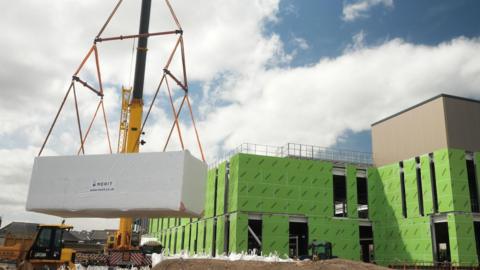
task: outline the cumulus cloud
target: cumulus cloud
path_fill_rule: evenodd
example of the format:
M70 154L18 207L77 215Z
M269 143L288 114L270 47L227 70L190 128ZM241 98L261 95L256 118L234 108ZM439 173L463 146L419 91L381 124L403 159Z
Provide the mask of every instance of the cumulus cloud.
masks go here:
M344 21L351 22L359 18L363 18L368 17L368 11L376 6L382 5L388 8L393 8L394 4L393 0L358 0L353 2L344 3L343 8L343 16L342 18Z
M238 97L231 105L217 108L206 117L206 121L202 122L202 128L207 134L210 149L220 143L226 150L244 142L256 142L266 144L281 145L286 142L297 142L325 146L333 145L337 138L348 130L357 132L369 129L371 123L416 103L442 92L457 95L476 97L480 80L480 40L474 39L458 38L435 46L415 45L400 39L394 39L373 47L364 46L360 48L349 50L339 57L320 60L317 64L307 67L270 69L238 81L234 86L224 90L229 96Z

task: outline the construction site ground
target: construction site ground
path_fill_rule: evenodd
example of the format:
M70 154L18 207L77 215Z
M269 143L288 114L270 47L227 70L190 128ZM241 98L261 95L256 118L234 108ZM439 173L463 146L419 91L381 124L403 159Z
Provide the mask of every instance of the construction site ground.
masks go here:
M152 270L235 270L242 270L246 269L251 270L288 270L292 269L305 270L344 270L348 269L371 270L375 270L390 269L381 266L360 262L338 259L315 261L274 262L248 261L234 261L210 259L169 259L163 261L155 266Z

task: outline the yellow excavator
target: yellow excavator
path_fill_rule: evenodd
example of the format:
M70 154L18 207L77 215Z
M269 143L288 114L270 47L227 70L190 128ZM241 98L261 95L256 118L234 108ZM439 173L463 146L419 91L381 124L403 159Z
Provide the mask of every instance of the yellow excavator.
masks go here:
M52 270L64 267L66 269L76 269L75 264L75 250L63 247L63 233L72 229L74 227L63 224L59 225L39 225L34 239L30 247L26 247L19 243L17 245L11 246L0 247L0 269L41 270Z

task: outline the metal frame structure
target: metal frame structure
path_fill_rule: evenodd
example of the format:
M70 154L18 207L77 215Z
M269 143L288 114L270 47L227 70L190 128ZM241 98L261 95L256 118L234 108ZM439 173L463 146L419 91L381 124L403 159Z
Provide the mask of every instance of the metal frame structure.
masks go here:
M275 157L286 157L302 159L308 159L332 161L336 163L346 163L353 164L365 167L372 166L373 162L372 153L341 149L330 148L318 146L294 143L288 143L283 146L277 146L247 143L243 143L234 149L226 153L208 166L211 168L215 167L220 163L227 160L231 157L238 153L261 155Z
M143 119L139 134L136 139L138 148L140 137L144 130L145 126L162 86L166 87L174 119L163 149L165 152L175 128L176 128L182 150L185 150L185 145L183 139L179 121L180 114L186 102L194 130L197 144L203 161L205 161L205 157L196 124L190 100L188 94L189 89L186 70L185 52L183 36L183 30L175 13L169 1L164 0L178 29L168 31L122 35L109 37L102 37L103 33L121 5L124 0L119 0L96 36L92 45L73 74L71 82L56 114L37 156L41 156L55 126L69 96L73 92L77 123L80 140L80 147L76 154L85 154L85 144L93 124L100 109L103 116L110 153L112 153L112 149L107 117L104 106L104 94L98 49L98 44L105 42L148 37L171 35L178 35L177 40L163 68L163 73L152 99L148 107L147 113ZM85 133L83 135L76 90L75 86L77 83L98 96L99 100L96 109ZM93 86L92 82L82 79L79 75L86 63L93 56L94 58L98 83L98 89ZM184 95L178 108L175 107L169 80L173 81L183 90ZM182 66L182 74L177 76L171 72L169 68L175 55L179 49ZM123 139L120 138L127 127L119 128L119 139L117 148L117 152L122 152ZM129 107L122 114L128 114ZM122 98L131 98L124 96L124 92L122 92Z

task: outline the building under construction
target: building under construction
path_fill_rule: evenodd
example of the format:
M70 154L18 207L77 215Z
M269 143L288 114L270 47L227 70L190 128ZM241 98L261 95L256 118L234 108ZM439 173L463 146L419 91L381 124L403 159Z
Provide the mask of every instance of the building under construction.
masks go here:
M203 219L169 218L149 219L149 233L157 238L172 254L185 250L193 253L222 254L248 252L276 253L281 256L301 257L309 254L308 246L313 240L328 241L333 244L333 254L341 258L375 262L382 265L433 265L445 261L457 266L478 266L480 246L479 182L480 166L480 101L445 95L440 95L371 125L373 154L294 144L278 147L244 144L226 156L221 162L211 165L208 175L205 210Z

